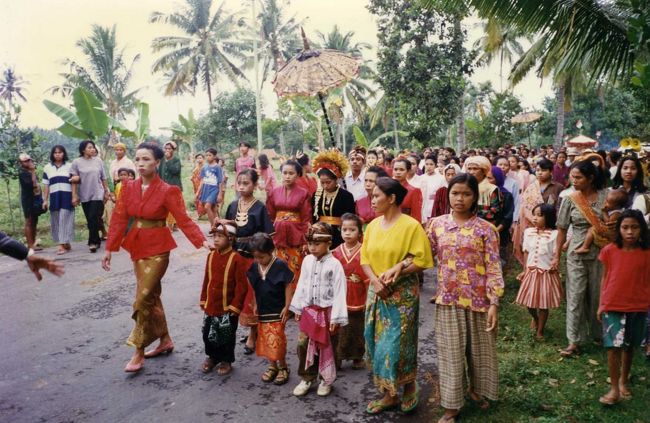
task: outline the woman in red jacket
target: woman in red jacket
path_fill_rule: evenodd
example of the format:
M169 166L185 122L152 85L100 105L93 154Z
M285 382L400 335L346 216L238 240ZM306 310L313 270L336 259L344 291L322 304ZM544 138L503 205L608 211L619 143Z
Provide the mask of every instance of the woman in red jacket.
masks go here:
M110 270L111 255L122 247L130 253L137 281L137 288L132 317L135 321L135 326L126 343L137 349L125 369L126 372L138 372L143 368L144 359L171 352L174 346L168 330L161 298L161 281L168 267L170 251L177 246L166 224L166 218L169 213L174 217L178 226L197 249L202 246L210 247L198 225L191 220L186 211L180 188L163 182L158 175L156 170L164 154L160 147L152 143L143 143L138 146L135 161L140 178L129 182L122 189L111 219L105 255L102 261L102 266L106 271ZM159 338L159 346L145 354L145 348Z

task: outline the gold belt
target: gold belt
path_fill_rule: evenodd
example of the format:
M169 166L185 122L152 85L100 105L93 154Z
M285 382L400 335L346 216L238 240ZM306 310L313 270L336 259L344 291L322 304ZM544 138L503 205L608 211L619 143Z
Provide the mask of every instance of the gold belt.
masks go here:
M275 222L283 221L294 222L300 222L300 214L296 212L283 211L279 211L278 213L277 211Z
M341 226L342 222L342 221L340 217L326 216L320 216L318 221L323 222L332 225Z
M140 219L136 219L135 224L137 228L142 229L165 227L166 225L166 220L158 220Z

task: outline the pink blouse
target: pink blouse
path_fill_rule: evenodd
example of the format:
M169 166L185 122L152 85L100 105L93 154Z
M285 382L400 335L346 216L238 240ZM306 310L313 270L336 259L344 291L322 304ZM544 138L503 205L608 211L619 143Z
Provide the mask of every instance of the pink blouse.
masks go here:
M499 298L504 294L504 284L499 253L499 239L495 227L484 220L474 216L460 227L454 220L452 213L431 219L427 230L433 254L438 260L438 282L436 304L451 305L470 309L477 312L486 312L490 305L499 303Z
M306 244L306 235L312 215L311 197L306 190L294 184L289 193L284 186L277 187L268 194L266 206L272 221L274 221L275 234L272 236L276 247L298 247Z
M371 206L371 198L367 196L360 199L355 202L356 208L356 213L363 221L365 225L369 223L377 216Z

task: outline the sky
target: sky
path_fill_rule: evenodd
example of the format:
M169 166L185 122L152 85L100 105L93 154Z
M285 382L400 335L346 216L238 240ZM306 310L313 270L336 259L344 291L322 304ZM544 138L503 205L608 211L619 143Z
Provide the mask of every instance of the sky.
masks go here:
M140 59L135 65L131 89L141 88L140 99L150 104L151 131L154 135L165 134L164 128L176 121L179 113L186 115L191 107L197 116L208 110L207 93L198 89L195 96L167 97L162 95L163 80L161 75L151 73L151 68L158 55L151 52L151 42L155 37L174 34L174 28L168 25L147 23L152 11L170 13L184 1L178 0L0 0L0 26L3 30L3 40L0 44L0 68L11 67L29 83L25 85L25 94L28 100L23 106L21 121L22 126L58 127L62 122L44 107L43 100L47 99L66 105L68 100L47 93L48 88L63 83L60 74L66 70L62 63L66 57L83 62L83 55L75 45L76 41L89 35L93 24L108 26L116 25L118 46L125 48L126 59L140 53ZM293 16L302 21L308 38L316 39L316 31L328 33L335 24L344 32L355 31L354 41L377 45L376 26L373 15L366 10L367 0L292 0L287 7L287 16ZM550 84L530 76L514 88L514 94L520 98L524 107L530 110L541 107L543 98L552 94ZM500 87L498 63L477 70L470 79L475 83L491 80L496 90ZM245 17L251 17L250 0L226 0L226 7L232 12L240 10ZM275 95L268 81L263 88L262 97L265 113L274 112ZM470 18L464 25L469 35L468 46L481 34L478 20ZM213 92L232 90L234 85L222 79L213 88ZM374 59L376 54L373 47L367 58ZM252 70L247 73L249 81L255 81ZM213 8L220 3L215 0Z

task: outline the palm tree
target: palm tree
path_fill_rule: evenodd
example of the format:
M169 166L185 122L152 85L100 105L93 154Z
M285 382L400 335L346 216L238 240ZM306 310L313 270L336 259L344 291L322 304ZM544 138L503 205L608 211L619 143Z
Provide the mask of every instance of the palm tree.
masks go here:
M26 101L26 99L22 92L23 88L22 86L25 82L22 77L17 75L12 68L6 68L3 73L3 78L0 82L0 99L9 103L10 108L16 99Z
M67 59L63 62L69 67L69 72L61 74L64 79L63 85L51 87L49 91L53 94L60 94L65 97L70 96L75 88L80 87L92 92L104 105L109 116L113 118L121 118L133 111L138 100L136 96L139 90L128 91L128 87L131 80L133 67L139 59L139 55L134 56L131 60L129 66L125 65L127 61L124 56L124 49L119 50L117 46L115 25L110 28L93 24L90 37L78 40L76 46L80 48L88 64L84 65L71 59Z
M511 65L515 56L520 56L524 51L519 39L524 38L530 40L530 36L524 33L515 27L505 27L493 18L489 18L483 25L484 35L474 43L474 48L482 52L478 59L478 64L491 64L497 57L499 61L500 90L503 91L503 66L505 60Z
M376 91L366 82L374 77L374 72L370 66L369 61L366 60L361 63L358 77L354 78L344 86L340 92L336 90L330 93L330 97L337 95L341 95L341 101L332 100L329 104L333 107L332 114L337 124L337 132L336 137L338 146L342 133L342 129L341 124L343 116L343 110L347 101L351 107L358 123L363 123L370 113L370 108L367 102L368 97L374 97ZM349 31L343 34L336 24L329 33L325 34L321 32L317 32L320 42L320 47L327 49L337 50L362 59L363 51L371 48L370 44L366 43L353 43L354 31Z
M611 80L626 80L632 72L635 57L627 33L627 17L635 14L630 2L617 2L594 0L571 1L567 0L551 0L540 2L521 0L423 0L423 6L433 8L441 1L447 4L466 5L474 8L481 17L494 18L506 27L514 27L526 34L534 34L539 40L544 38L537 57L544 67L549 68L553 62L553 67L558 74L570 74L579 69L588 71L592 81Z
M240 78L245 78L243 72L232 60L245 60L244 51L251 49L245 41L240 41L240 37L243 21L234 14L226 13L223 2L211 17L210 11L212 4L212 0L186 0L186 6L178 11L168 14L153 12L150 17L150 23L162 22L172 25L184 33L184 36L164 36L155 38L152 43L153 52L166 51L153 65L153 72L165 72L177 66L177 71L172 74L165 90L165 95L172 95L182 90L185 85L194 89L200 81L207 92L210 107L212 107L212 84L216 81L219 74L223 73L229 80L238 85Z
M261 0L262 8L258 16L261 24L260 29L261 44L259 50L259 57L262 64L262 75L261 86L268 79L271 72L275 73L292 57L302 49L302 43L299 36L299 30L302 23L297 21L295 16L285 20L284 16L284 12L278 0Z

